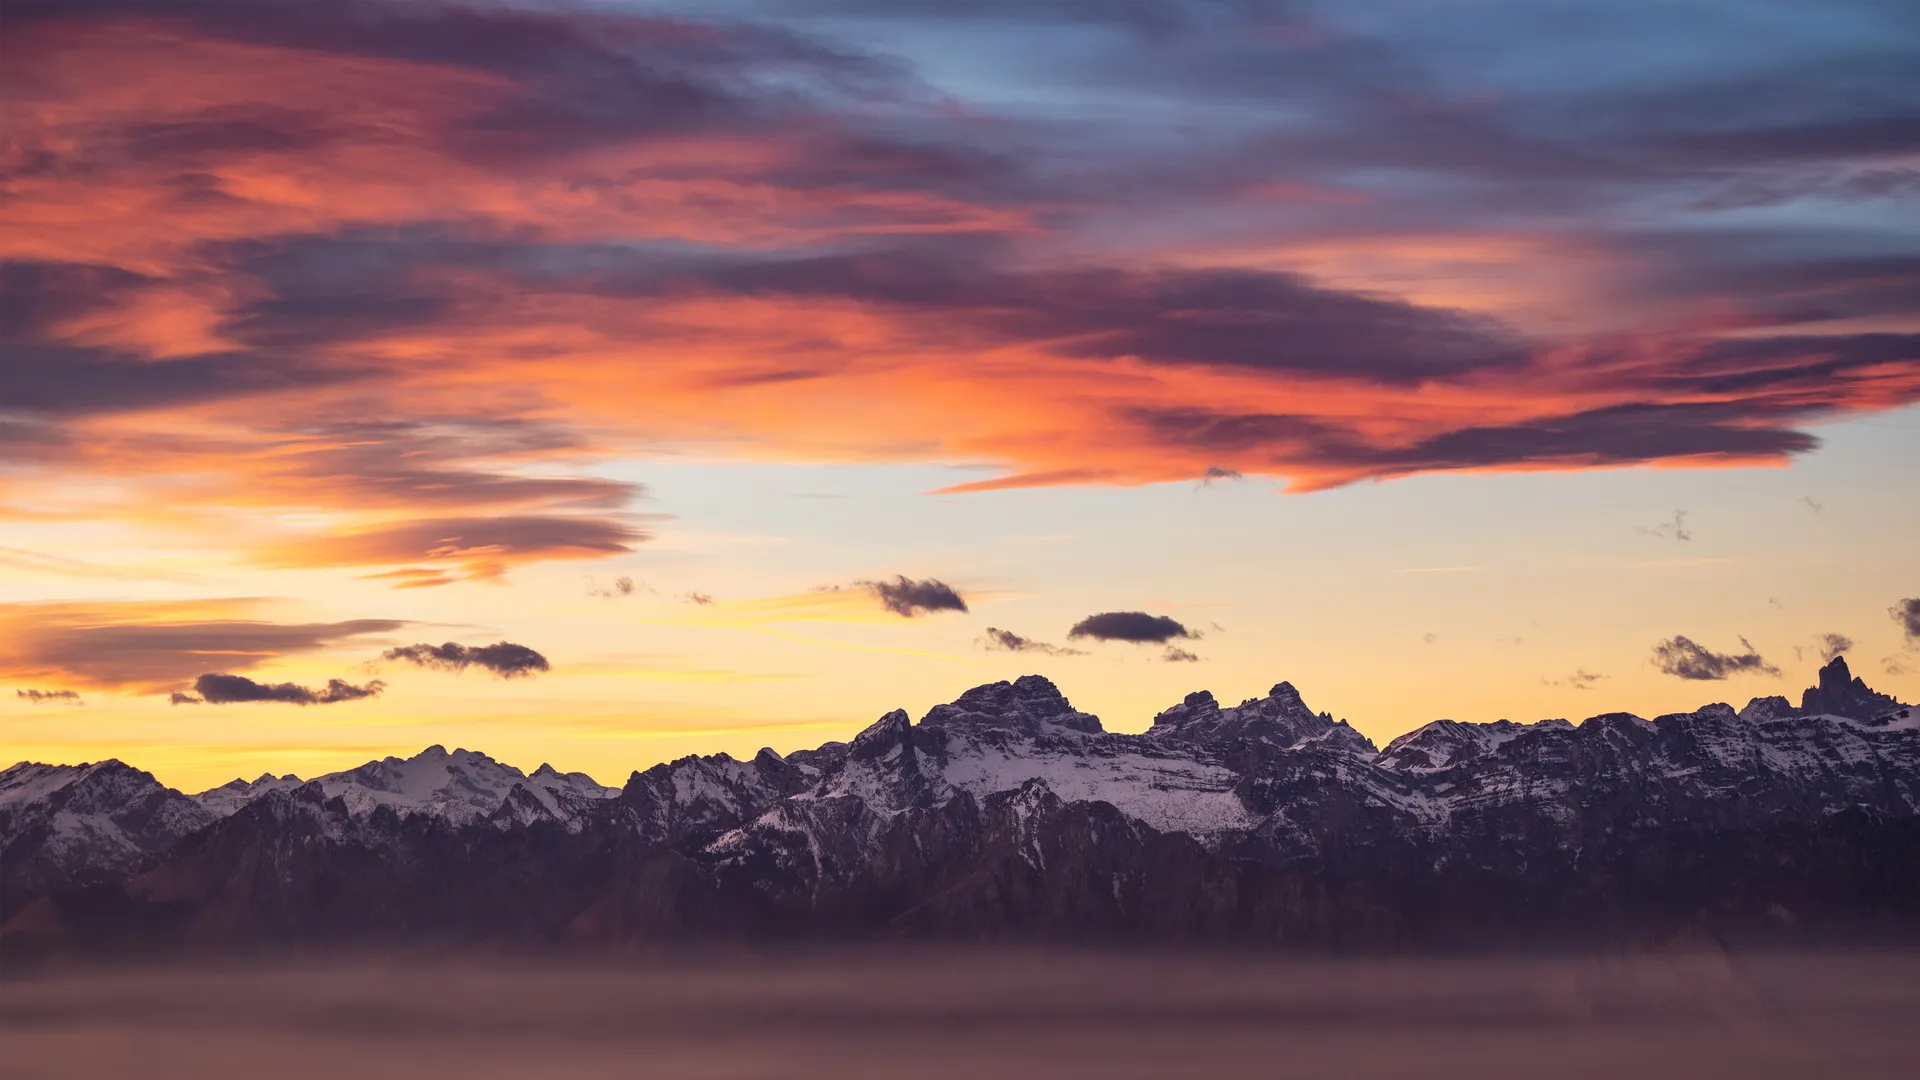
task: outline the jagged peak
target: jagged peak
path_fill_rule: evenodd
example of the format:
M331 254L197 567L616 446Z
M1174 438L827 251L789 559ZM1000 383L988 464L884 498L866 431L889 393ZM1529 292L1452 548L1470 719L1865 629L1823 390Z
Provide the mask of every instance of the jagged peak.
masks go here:
M1819 670L1817 686L1808 689L1802 694L1801 711L1808 714L1828 714L1866 721L1901 708L1902 704L1897 699L1873 690L1860 678L1852 674L1843 655L1837 655Z
M1217 700L1211 691L1199 690L1187 694L1180 703L1163 710L1154 717L1152 726L1156 729L1175 730L1184 724L1216 718L1221 711Z
M1040 675L1026 675L1010 682L1003 681L972 687L951 703L935 706L920 720L923 725L964 728L994 727L1017 729L1037 734L1039 724L1046 723L1088 733L1101 733L1100 721L1090 714L1078 712L1051 681Z
M1307 708L1298 690L1288 681L1281 681L1270 688L1267 697L1278 702L1295 706L1303 709Z
M1778 695L1753 697L1739 712L1740 719L1751 722L1756 722L1796 715L1798 711L1786 697Z
M879 752L908 737L912 721L903 709L895 709L885 714L854 737L850 745L850 753L869 754Z

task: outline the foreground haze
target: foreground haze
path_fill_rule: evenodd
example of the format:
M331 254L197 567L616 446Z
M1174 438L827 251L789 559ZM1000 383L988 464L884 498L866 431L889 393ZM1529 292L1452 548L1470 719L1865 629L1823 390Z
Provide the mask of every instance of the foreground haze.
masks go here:
M13 1080L133 1075L159 1080L256 1074L264 1067L292 1080L335 1077L595 1078L926 1077L1138 1078L1171 1076L1467 1080L1490 1076L1668 1080L1907 1077L1920 1050L1920 959L1912 954L1779 953L1731 956L1705 951L1564 958L1344 961L1196 954L1031 953L999 950L855 952L648 956L568 967L455 961L287 964L270 971L233 967L72 973L0 984L0 1034Z

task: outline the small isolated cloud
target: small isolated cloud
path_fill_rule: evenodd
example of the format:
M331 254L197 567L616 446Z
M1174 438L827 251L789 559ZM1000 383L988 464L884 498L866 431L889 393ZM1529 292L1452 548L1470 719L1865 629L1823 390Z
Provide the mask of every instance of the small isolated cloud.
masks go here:
M1245 480L1243 474L1239 471L1231 468L1219 466L1208 466L1199 481L1201 487L1210 487L1216 482Z
M1571 674L1558 679L1541 679L1543 685L1554 686L1562 686L1583 691L1589 690L1594 682L1608 678L1605 674L1587 672L1584 668L1580 668Z
M590 577L587 592L589 596L610 599L618 599L633 595L637 587L635 581L630 576L621 576L614 579L610 586L603 587Z
M1778 676L1780 670L1764 660L1744 637L1739 639L1746 652L1741 654L1716 653L1701 646L1685 636L1677 636L1654 645L1652 663L1662 672L1683 679L1702 681L1722 680L1733 674L1751 671Z
M53 690L21 689L16 691L16 697L34 704L56 703L60 704L83 705L84 701L77 692L69 689Z
M363 686L356 686L339 679L330 679L324 689L316 690L292 683L264 684L242 676L225 673L208 673L197 677L192 694L176 692L170 695L171 704L219 704L270 702L300 705L331 704L377 697L384 689L386 684L376 679Z
M1676 510L1672 520L1649 526L1638 526L1637 531L1644 535L1680 541L1690 541L1693 535L1684 525L1689 512L1682 510Z
M900 616L910 618L930 612L947 611L968 612L968 607L964 599L952 588L943 582L933 579L914 580L899 574L893 581L861 581L854 584L870 590L886 609Z
M1907 598L1901 600L1889 609L1889 613L1896 622L1900 623L1909 644L1920 642L1920 598Z
M686 602L701 606L709 606L716 602L712 595L696 591L687 593L682 597Z
M1855 644L1849 637L1836 633L1827 633L1820 636L1819 641L1819 652L1823 662L1829 662L1838 656L1853 649Z
M1821 514L1824 510L1824 505L1816 501L1811 496L1804 496L1795 501L1807 506L1814 514Z
M1176 646L1168 646L1163 656L1164 662L1197 662L1202 659L1195 653Z
M1896 655L1885 657L1881 662L1883 670L1889 675L1897 676L1908 674L1913 671L1912 665L1903 657Z
M1062 656L1085 655L1084 651L1068 647L1058 646L1024 637L1014 632L994 627L987 627L985 638L981 639L982 646L988 651L1000 651L1034 653L1051 656Z
M1434 644L1438 640L1437 633L1429 632L1424 634L1422 639L1425 644Z
M1156 616L1141 612L1108 612L1091 615L1075 624L1068 632L1069 639L1090 638L1101 641L1164 644L1176 639L1193 639L1199 636L1174 619L1164 616Z
M390 649L381 655L383 660L408 662L423 668L457 672L476 666L490 671L500 678L522 677L550 670L550 663L541 653L523 645L502 641L491 645L473 647L450 642L439 645L418 644Z

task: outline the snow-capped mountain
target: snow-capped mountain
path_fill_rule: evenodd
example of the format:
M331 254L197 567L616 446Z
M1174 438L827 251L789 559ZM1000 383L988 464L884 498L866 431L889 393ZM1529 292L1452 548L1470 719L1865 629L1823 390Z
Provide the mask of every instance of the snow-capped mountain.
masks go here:
M0 917L22 900L51 887L100 880L139 866L146 857L171 849L182 838L214 821L215 815L180 793L159 783L153 776L113 759L97 763L68 766L24 762L0 771Z
M619 794L619 789L602 786L584 773L561 773L544 763L530 775L476 751L457 749L451 752L436 744L410 758L388 757L351 769L303 781L293 774L277 777L267 774L251 782L238 779L192 797L215 816L226 817L271 791L290 792L310 782L328 797L341 798L351 814L366 815L383 806L402 814L428 814L461 824L485 819L504 810L509 817L522 823L540 817L574 821L579 815L581 801L607 799ZM522 796L513 796L516 788L525 790Z
M81 921L60 885L100 879L102 873L46 874L12 887L48 893L0 931L45 942L87 941L105 911L143 927L167 910L177 941L354 940L399 933L444 939L647 940L666 937L812 934L1246 939L1311 945L1430 943L1533 937L1616 940L1703 924L1730 934L1839 933L1834 927L1899 927L1920 937L1920 713L1870 689L1836 659L1796 706L1778 696L1647 719L1620 713L1528 724L1433 722L1379 750L1344 722L1308 707L1290 683L1229 708L1202 691L1163 711L1144 734L1111 734L1038 675L974 688L914 721L904 712L887 713L850 741L788 754L692 756L634 773L619 791L544 767L529 776L478 753L435 748L315 779L261 777L176 801L177 827L113 863L112 901L93 896ZM42 806L54 767L21 766L5 774L22 805Z

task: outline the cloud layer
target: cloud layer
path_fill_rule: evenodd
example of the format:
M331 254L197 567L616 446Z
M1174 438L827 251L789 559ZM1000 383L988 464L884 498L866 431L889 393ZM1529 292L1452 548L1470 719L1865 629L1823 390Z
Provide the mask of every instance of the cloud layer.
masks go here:
M1902 252L1920 84L1910 60L1918 31L1889 5L1823 8L1817 35L1704 7L1675 15L1659 32L1696 59L1674 70L1580 62L1561 53L1643 56L1638 21L1600 19L1569 35L1570 8L1502 21L1502 47L1537 64L1473 65L1430 21L1242 5L1124 16L1100 6L906 5L869 10L894 32L847 39L826 7L786 5L670 15L591 4L9 4L0 61L11 76L0 144L0 399L0 495L72 509L79 479L112 476L207 544L272 567L356 568L402 588L498 580L526 562L619 556L648 539L635 484L598 475L637 448L664 446L787 460L940 462L988 467L951 490L1273 476L1297 491L1432 471L1777 463L1818 445L1806 424L1920 401L1920 263ZM956 22L1013 43L969 82L942 82ZM268 537L221 534L219 510L330 524ZM1061 124L1063 100L1105 102ZM1809 229L1839 214L1860 228ZM1555 72L1586 72L1576 95Z
M53 603L0 605L0 677L16 679L56 679L86 688L164 692L185 684L207 669L210 657L231 670L244 671L281 657L310 653L399 629L407 623L390 619L359 619L330 622L281 623L257 617L268 605L254 600L213 600L193 602Z

